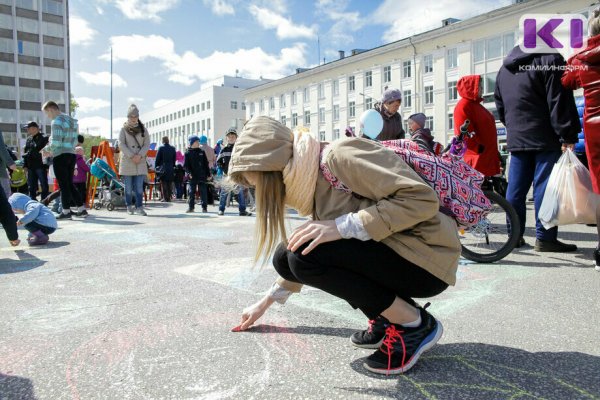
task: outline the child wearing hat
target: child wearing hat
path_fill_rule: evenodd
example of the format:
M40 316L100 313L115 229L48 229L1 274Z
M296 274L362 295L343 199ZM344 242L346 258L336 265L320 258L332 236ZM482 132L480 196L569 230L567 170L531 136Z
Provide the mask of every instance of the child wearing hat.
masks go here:
M374 108L379 112L383 119L384 125L380 134L375 139L379 141L403 139L405 138L405 132L403 128L402 118L399 113L402 97L400 90L396 89L387 89L387 87L382 96L381 102L377 103Z
M208 202L207 185L206 181L210 179L211 175L208 159L206 154L200 145L200 137L194 135L189 137L189 147L184 156L184 169L189 175L189 189L188 208L187 213L194 213L195 201L195 194L198 187L201 197L202 212L206 214Z
M408 117L408 125L410 132L411 138L410 140L416 143L424 151L438 155L442 153L443 149L442 145L434 140L433 136L428 128L425 128L426 116L422 113L416 113Z
M217 159L217 167L224 175L228 174L229 163L232 155L235 143L238 137L237 131L233 128L230 128L226 134L227 145L221 151ZM228 197L236 191L237 191L237 196L240 216L249 216L252 214L246 211L246 206L244 192L244 188L239 186L233 191L221 189L218 215L222 216L224 214Z
M8 200L13 211L17 214L24 214L17 222L17 226L22 226L29 231L28 239L29 245L41 245L46 244L49 240L49 235L55 232L57 228L57 220L51 210L37 201L22 193L13 193Z

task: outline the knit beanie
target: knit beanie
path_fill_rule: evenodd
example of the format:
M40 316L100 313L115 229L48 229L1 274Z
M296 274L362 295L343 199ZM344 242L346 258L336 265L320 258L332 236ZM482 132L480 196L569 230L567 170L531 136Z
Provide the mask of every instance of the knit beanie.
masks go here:
M131 104L128 109L127 114L127 116L128 118L133 117L139 117L139 111L136 105L135 104Z
M199 140L201 145L207 144L208 142L208 138L204 135L202 136L200 136Z
M409 120L411 120L416 123L422 128L426 127L425 126L426 117L425 114L421 113L417 113L408 117Z
M382 103L387 103L402 99L402 96L400 90L396 89L387 89L383 94L382 99Z
M200 141L200 139L197 135L193 135L188 138L189 144L191 147L196 141Z

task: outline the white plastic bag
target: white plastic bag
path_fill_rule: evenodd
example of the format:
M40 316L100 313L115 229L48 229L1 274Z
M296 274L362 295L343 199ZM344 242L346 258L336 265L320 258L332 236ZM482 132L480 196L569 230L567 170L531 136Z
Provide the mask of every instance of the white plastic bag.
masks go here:
M593 191L589 172L572 151L567 149L554 166L547 185L542 203L538 214L538 218L546 229L558 226L581 223L596 224L596 205L598 201L598 197Z

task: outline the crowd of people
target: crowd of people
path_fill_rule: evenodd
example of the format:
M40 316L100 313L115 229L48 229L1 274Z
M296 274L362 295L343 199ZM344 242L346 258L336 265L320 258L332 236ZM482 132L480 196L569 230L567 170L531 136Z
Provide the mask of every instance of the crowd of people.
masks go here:
M365 368L376 373L402 373L413 367L422 354L436 344L443 332L442 323L413 299L434 297L455 284L461 248L456 221L441 211L435 191L396 154L377 141L406 139L399 111L403 97L398 89L387 89L375 107L383 118L383 130L373 141L355 136L323 144L303 130L293 131L271 117L257 116L248 121L240 134L231 128L213 150L204 136L191 135L183 164L178 164L175 150L164 136L155 164L163 202L187 196L182 184L187 177L188 213L194 212L198 192L203 213L218 197L219 215L223 215L231 197L237 196L239 216L248 216L245 197L255 198L257 233L256 259L271 257L279 277L263 299L244 310L238 331L250 328L274 302L283 303L304 285L316 287L348 302L354 308L360 309L369 321L369 328L352 334L351 341L354 346L376 350L365 362ZM525 246L526 198L532 184L536 219L534 251L540 252L573 252L578 246L558 241L558 228L545 229L537 217L552 168L563 152L572 149L581 130L572 90L582 87L586 101L584 119L588 159L595 193L600 194L600 141L597 137L600 64L600 10L591 18L589 47L566 62L559 54L525 53L517 46L507 55L497 76L494 98L501 122L507 127L507 149L511 154L506 198L518 213L521 227L518 247ZM6 185L7 168L15 170L15 162L0 149L0 181L4 190L0 194L1 219L11 244L18 245L14 212L23 215L17 222L30 232L29 243L44 244L57 227L56 220L87 215L74 177L86 171L77 151L77 121L60 112L56 104L48 101L43 108L53 125L49 140L39 134L37 123L27 125L29 134L24 157L28 172L29 194L11 194ZM503 173L494 116L482 105L482 79L479 75L462 76L456 87L461 97L453 114L456 135L467 119L474 136L468 140L464 160L486 177L495 177ZM118 171L125 184L125 201L130 214L146 215L142 204L144 179L148 176L147 153L151 143L136 106L131 104L119 136L120 162ZM418 112L408 117L409 138L424 152L439 155L443 149L426 126L427 116ZM42 158L51 156L63 210L56 216L36 200L39 185L43 198L48 192ZM286 206L311 219L288 235L285 228ZM218 196L213 194L214 181L226 177ZM596 269L600 269L600 247L594 252ZM596 212L600 234L600 203Z

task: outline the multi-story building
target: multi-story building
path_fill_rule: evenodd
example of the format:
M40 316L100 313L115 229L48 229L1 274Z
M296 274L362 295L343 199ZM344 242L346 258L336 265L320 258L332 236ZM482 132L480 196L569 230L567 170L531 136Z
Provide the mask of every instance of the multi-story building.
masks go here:
M209 144L214 144L218 138L224 137L227 130L232 127L237 129L242 126L246 115L245 104L243 100L242 90L265 82L265 80L254 80L237 77L224 76L218 79L204 83L199 91L141 115L140 119L146 124L151 136L151 141L160 144L162 137L168 136L172 145L182 152L188 146L187 139L191 134L204 135L208 136Z
M293 128L299 125L310 127L310 131L322 140L333 140L340 137L348 126L356 128L361 114L379 101L385 88L399 88L404 95L400 112L404 121L413 113L422 112L427 115L427 127L432 130L437 140L445 144L453 134L453 110L459 98L456 86L460 77L476 73L483 77L484 105L497 117L493 96L496 76L504 57L519 41L519 19L525 13L579 13L587 15L593 7L588 0L533 0L528 2L517 1L512 5L462 21L452 18L442 21L440 28L419 34L370 50L353 50L347 58L342 50L338 60L310 69L298 68L296 74L252 88L244 91L248 118L254 115L268 115Z
M50 132L49 120L43 114L41 107L44 102L50 100L57 102L62 110L68 112L70 103L68 5L68 0L0 0L0 127L7 145L21 151L26 133L22 132L21 125L29 121L37 121L46 131Z

